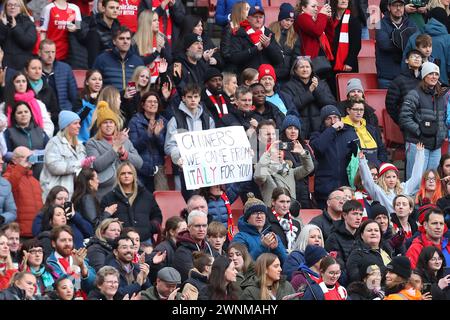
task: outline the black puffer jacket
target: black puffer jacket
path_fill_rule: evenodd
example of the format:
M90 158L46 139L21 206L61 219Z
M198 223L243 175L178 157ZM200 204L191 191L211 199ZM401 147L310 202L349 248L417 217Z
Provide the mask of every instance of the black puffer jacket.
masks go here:
M417 88L409 92L405 98L401 108L399 123L404 133L405 141L415 144L420 141L424 144L425 148L429 150L434 150L441 147L447 135L448 128L445 123L446 115L446 100L445 95L438 95L435 89L428 89L423 90L420 85ZM423 132L421 122L434 122L437 127L434 133L428 135Z
M295 105L300 115L302 126L302 132L301 136L305 139L309 139L312 132L321 130L320 129L321 124L320 113L321 108L326 105L336 105L336 100L326 82L321 80L316 88L312 93L309 89L311 84L311 80L305 84L298 76L294 75L289 82L288 82L282 87L282 91L288 93L293 99Z
M16 70L22 70L24 67L27 60L32 57L32 51L37 39L37 34L35 25L27 15L19 14L16 18L16 26L12 29L10 25L5 25L0 20L0 47L4 50L3 66L7 66Z
M329 252L333 251L337 251L337 260L340 264L342 269L344 269L349 257L352 250L356 243L356 232L354 236L346 229L344 220L340 220L338 221L334 221L332 230L330 235L325 243L325 249Z
M4 290L0 291L0 301L3 300L35 300L34 298L32 299L27 298L26 295L25 290L18 288L18 287L14 285Z
M145 241L149 239L158 232L160 226L162 221L162 216L161 211L152 194L143 187L139 185L137 196L131 206L127 198L121 193L119 185L110 192L104 196L101 202L101 212L103 212L105 208L113 204L118 204L117 211L110 218L117 218L123 223L123 227L135 227L140 236L141 241Z
M176 243L172 239L168 239L161 242L156 246L152 252L148 257L148 259L150 262L150 267L149 278L152 284L156 281L158 271L164 267L173 266L173 262L175 255L175 251L177 248ZM153 264L153 257L159 252L166 252L166 257L164 261L159 264Z
M420 81L420 72L416 78L413 70L409 69L410 70L404 70L391 82L389 87L387 93L385 101L386 109L389 114L396 124L399 124L399 117L402 104L407 94L412 90L416 88Z
M104 266L108 256L113 254L113 250L111 244L106 241L101 240L94 236L91 238L86 246L87 250L87 257L89 260L89 264L94 268L96 272L102 267Z

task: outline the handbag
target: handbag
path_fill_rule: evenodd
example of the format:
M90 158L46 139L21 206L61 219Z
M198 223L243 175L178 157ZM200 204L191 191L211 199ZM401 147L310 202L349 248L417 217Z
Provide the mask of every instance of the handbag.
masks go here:
M438 128L438 127L436 119L431 119L427 120L421 120L420 124L419 122L420 131L422 134L422 135L430 137L430 136L434 136L437 134Z

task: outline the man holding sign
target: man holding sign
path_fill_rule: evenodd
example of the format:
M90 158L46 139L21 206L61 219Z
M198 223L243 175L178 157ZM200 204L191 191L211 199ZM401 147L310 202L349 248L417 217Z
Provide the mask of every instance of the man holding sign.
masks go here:
M213 119L208 111L204 109L200 103L201 95L200 97L201 89L197 84L189 83L183 90L182 101L177 109L174 110L174 115L167 125L167 131L164 149L165 153L171 157L173 163L177 165L181 168L183 167L183 161L180 154L179 146L175 138L176 133L200 131L215 128L215 124ZM181 191L185 200L189 199L193 192L186 189L186 184L183 175L180 175L181 183Z

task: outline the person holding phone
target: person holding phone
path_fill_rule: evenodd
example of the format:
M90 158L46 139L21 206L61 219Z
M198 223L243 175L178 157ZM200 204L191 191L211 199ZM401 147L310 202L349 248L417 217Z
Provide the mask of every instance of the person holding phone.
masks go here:
M26 61L32 57L32 51L37 39L37 33L36 28L22 0L8 0L3 2L3 10L0 14L0 46L4 52L3 65L16 70L21 70L24 68Z
M267 213L267 207L264 202L256 198L251 192L247 195L248 199L244 206L244 215L239 218L238 223L239 232L233 238L232 243L241 243L246 245L251 256L255 260L263 253L274 253L283 264L287 257L287 252L279 236L270 230L271 229L270 224L266 221Z

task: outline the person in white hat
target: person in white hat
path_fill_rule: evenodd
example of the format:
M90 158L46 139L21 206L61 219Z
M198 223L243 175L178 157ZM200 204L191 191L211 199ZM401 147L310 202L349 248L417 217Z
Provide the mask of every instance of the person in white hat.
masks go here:
M422 80L418 86L407 94L402 104L399 120L399 125L403 131L406 144L406 179L411 178L416 151L415 144L419 142L423 142L425 149L425 162L423 168L418 168L422 174L426 169L437 169L441 155L441 147L447 135L447 127L445 123L447 105L444 91L439 82L440 70L436 64L430 62L426 62L422 64L421 74Z

